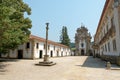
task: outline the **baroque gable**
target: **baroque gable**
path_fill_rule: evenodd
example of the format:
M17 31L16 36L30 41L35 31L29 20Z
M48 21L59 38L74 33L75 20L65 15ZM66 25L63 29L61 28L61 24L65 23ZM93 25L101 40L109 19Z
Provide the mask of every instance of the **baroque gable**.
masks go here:
M81 28L77 28L75 36L75 40L76 52L77 55L87 55L88 53L88 51L90 48L91 36L89 32L88 34L88 29L84 26L79 27Z

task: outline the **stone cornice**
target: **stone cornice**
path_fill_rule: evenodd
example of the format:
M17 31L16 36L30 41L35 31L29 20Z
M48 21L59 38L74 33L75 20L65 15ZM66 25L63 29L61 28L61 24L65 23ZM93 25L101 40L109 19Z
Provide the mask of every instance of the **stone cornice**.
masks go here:
M110 37L114 37L115 35L115 27L113 25L109 30L100 41L99 43L100 45L107 41Z
M107 10L109 6L111 1L114 1L112 0L106 0L102 14L100 19L96 32L95 37L95 39L100 31L100 27L101 27L103 22L106 15L106 12L109 10Z

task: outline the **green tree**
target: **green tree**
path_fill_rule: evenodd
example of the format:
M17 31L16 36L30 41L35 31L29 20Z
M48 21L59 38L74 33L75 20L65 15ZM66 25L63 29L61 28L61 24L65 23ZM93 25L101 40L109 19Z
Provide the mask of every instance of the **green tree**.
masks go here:
M61 34L60 39L61 44L63 44L70 47L70 40L68 35L67 28L66 26L63 26Z
M15 49L19 45L27 41L28 41L28 40L30 33L30 28L32 27L31 20L29 18L25 18L24 15L25 11L29 16L31 13L31 9L28 5L23 2L23 0L0 0L0 20L1 18L0 23L0 53L5 53L11 49Z

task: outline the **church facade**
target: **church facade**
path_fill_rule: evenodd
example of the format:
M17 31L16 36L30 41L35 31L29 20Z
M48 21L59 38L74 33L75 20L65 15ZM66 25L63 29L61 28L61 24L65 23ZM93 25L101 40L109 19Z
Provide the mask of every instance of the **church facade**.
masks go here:
M76 30L75 39L75 45L76 49L75 54L76 56L85 55L90 55L91 51L91 45L90 47L91 43L91 36L89 32L88 34L88 29L86 27L82 26Z

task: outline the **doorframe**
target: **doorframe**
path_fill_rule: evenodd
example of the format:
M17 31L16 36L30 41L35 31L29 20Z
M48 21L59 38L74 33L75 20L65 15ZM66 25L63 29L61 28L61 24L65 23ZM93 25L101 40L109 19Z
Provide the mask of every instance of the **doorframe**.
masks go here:
M18 50L17 53L18 53L17 56L18 59L23 59L23 50Z
M82 56L86 54L85 53L84 49L81 49L81 54Z
M50 53L50 57L53 57L53 51L51 49Z
M42 58L43 56L43 50L39 50L39 58Z

